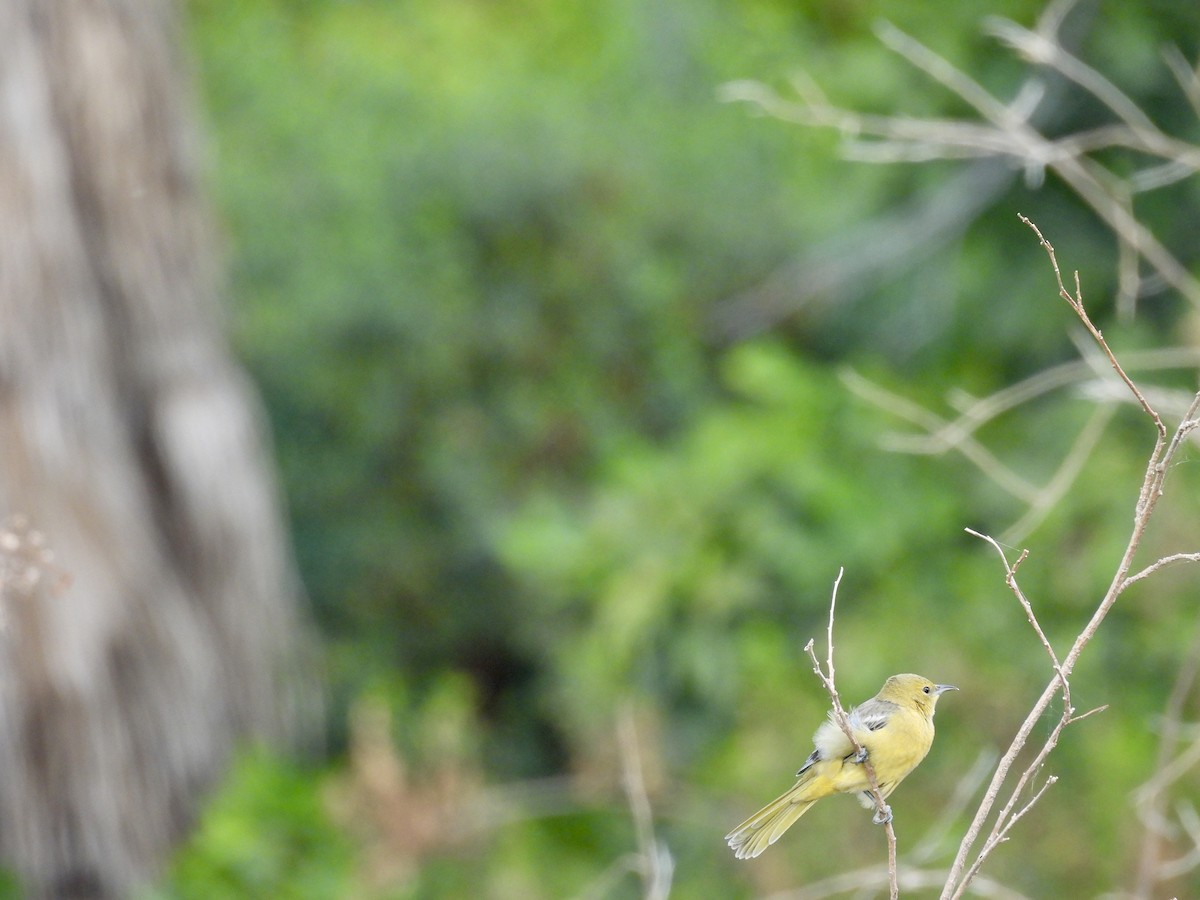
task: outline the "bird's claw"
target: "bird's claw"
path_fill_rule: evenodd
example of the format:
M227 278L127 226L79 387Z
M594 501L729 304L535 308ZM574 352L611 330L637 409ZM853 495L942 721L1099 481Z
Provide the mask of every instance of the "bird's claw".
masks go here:
M851 762L858 764L864 763L868 758L869 754L865 747L861 747L851 756Z
M873 823L877 825L884 825L892 821L893 815L890 806L885 804L882 811L877 809L873 817Z

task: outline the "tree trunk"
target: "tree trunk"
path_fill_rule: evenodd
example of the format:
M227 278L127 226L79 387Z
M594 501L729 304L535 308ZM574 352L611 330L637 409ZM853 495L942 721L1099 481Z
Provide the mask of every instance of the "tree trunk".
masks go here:
M23 516L0 531L3 631L0 635L0 857L18 873L29 897L119 897L152 878L240 737L285 738L311 695L299 675L303 628L259 408L223 337L210 225L198 182L197 139L172 4L139 0L8 0L0 4L0 510Z

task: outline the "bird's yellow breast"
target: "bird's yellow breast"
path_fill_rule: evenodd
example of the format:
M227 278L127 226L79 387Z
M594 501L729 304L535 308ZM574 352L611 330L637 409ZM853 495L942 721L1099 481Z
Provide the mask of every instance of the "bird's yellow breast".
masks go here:
M860 730L854 735L867 752L881 790L885 797L924 759L930 749L934 735L933 723L926 715L914 709L900 708L890 717L886 726L876 731ZM870 785L864 765L844 760L838 772L832 774L833 790L839 792L853 792L869 790Z

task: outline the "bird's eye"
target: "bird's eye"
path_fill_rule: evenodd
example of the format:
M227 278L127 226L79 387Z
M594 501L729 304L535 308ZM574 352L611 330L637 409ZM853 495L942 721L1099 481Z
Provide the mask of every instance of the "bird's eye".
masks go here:
M923 692L927 694L929 694L931 690L931 689L928 685L923 687Z

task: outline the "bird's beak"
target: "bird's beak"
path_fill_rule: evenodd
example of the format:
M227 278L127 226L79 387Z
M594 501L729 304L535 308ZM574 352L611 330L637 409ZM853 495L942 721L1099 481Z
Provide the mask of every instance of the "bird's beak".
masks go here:
M948 684L937 684L935 687L935 693L940 696L943 692L954 690L959 690L956 686Z

